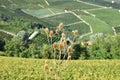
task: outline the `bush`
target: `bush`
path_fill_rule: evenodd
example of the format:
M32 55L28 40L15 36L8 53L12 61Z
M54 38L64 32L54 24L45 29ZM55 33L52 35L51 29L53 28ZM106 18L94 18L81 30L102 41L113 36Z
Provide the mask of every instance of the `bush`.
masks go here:
M120 51L120 45L119 41L120 39L120 35L116 35L118 36L108 36L104 38L98 38L94 41L92 46L89 46L88 51L89 55L90 55L89 59L120 59L120 53L119 55Z
M73 48L74 50L72 54L72 59L88 59L89 55L88 56L87 47L86 46L82 46L81 43L83 42L79 42L79 43L74 44Z
M42 57L43 58L51 59L52 57L52 53L53 55L51 48L51 46L46 44L44 45L43 46L41 51Z

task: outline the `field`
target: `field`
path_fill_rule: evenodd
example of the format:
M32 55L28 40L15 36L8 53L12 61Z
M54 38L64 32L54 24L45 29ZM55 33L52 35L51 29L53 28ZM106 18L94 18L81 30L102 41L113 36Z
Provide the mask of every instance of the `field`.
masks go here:
M79 32L78 33L79 35L83 35L90 32L89 26L86 24L82 22L83 23L78 23L73 25L69 25L64 27L65 31L68 32L69 36L73 35L71 34L73 33L69 33L70 30L72 32L74 30L78 30ZM73 28L73 26L74 26L74 27ZM67 34L67 33L66 32L66 34Z
M120 1L119 0L115 0L115 3L112 3L113 0L80 0L82 1L94 4L100 5L104 6L111 7L119 9L120 7Z
M94 18L90 16L82 16L82 18L88 22L92 27L94 33L100 33L101 32L107 34L113 34L113 31L111 27L103 21L98 18Z
M116 9L100 9L102 10L89 11L92 13L96 15L96 17L103 21L107 24L111 26L116 26L120 24L120 14L118 10ZM103 15L103 13L104 13L104 14Z
M49 0L48 1L50 5L51 6L57 8L59 8L65 10L65 9L69 10L73 10L80 9L78 10L89 9L98 8L98 7L85 4L80 3L76 1L70 0L69 1L65 0L52 0L54 1ZM61 4L62 4L62 5L61 6Z
M78 22L82 20L79 19L71 13L64 13L66 14L62 14L48 17L47 18L43 18L44 21L48 21L48 23L52 23L56 26L61 22L63 22L64 26L65 25L72 23Z
M68 62L67 68L62 71L61 80L119 80L120 78L120 61L118 60L73 60ZM30 59L20 58L4 57L0 57L0 76L1 74L0 79L3 80L45 80L45 72L43 68L44 62L46 60L42 59ZM53 80L53 75L52 71L50 76L49 74L49 80ZM49 66L52 66L53 68L53 61L51 60L49 60ZM65 60L64 63L65 65ZM61 69L63 69L62 67Z
M47 9L41 9L37 10L33 9L34 10L25 9L27 10L23 10L24 12L34 16L37 17L43 16L44 15L48 15L53 14Z
M20 8L29 9L27 8L32 9L39 9L42 8L38 5L42 5L41 4L45 6L47 6L44 0L34 0L36 1L28 0L30 1L26 0L19 0L21 1L17 0L3 0L5 1L1 1L1 4L6 6L6 7L11 9L14 8L15 9L16 8ZM23 3L23 1L24 1L24 2Z

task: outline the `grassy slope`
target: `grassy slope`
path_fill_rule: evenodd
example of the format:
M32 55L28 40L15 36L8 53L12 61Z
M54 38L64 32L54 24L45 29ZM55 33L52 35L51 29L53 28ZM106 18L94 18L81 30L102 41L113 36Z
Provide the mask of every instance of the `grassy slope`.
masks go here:
M42 16L53 14L49 11L47 10L49 9L36 9L38 10L32 9L34 10L24 10L26 14L27 12L29 14L37 17Z
M51 1L53 0L48 0L48 2L49 2L51 7L63 9L64 10L65 9L72 10L81 9L79 10L88 9L99 8L94 6L93 6L81 3L74 1L69 1L71 0L67 1L69 0L64 0L60 1L62 0L59 0L55 1L57 0Z
M44 0L38 0L34 1L30 0L31 1L26 0L11 0L14 2L12 3L7 0L3 0L5 1L0 1L1 2L0 4L4 5L8 8L5 8L7 9L0 7L0 14L3 14L11 16L16 16L16 17L24 19L28 21L35 21L39 22L44 25L48 27L55 26L57 26L61 21L65 20L66 22L70 22L74 20L72 19L71 18L71 17L67 19L67 18L60 19L55 16L51 19L47 18L43 20L44 19L38 19L29 15L26 14L22 12L15 12L14 10L18 8L22 8L27 10L28 8L30 11L33 10L34 12L34 14L40 15L44 15L44 13L40 13L36 11L37 10L40 9L39 11L46 12L46 14L51 14L51 13L46 11L49 11L46 8L50 8L52 11L56 13L57 12L63 12L65 8L66 9L70 10L79 9L81 10L86 9L92 9L97 8L97 7L84 4L79 3L71 0L69 2L66 0L48 0L49 4L50 2L50 7L49 5L48 7ZM106 10L102 9L104 10L100 10L90 11L90 13L92 13L96 15L96 18L93 18L89 16L83 16L83 20L84 19L89 22L91 26L92 25L94 33L95 32L99 32L108 33L112 34L113 32L111 28L112 27L118 25L119 25L120 17L119 12L118 14L118 10L114 9L110 9ZM17 32L22 29L21 27L11 26L13 27L8 26L8 30L5 26L5 28L1 27L0 28L7 30L13 31L13 33L15 33L14 30ZM40 4L45 7L43 10L39 5L38 7L38 5ZM62 16L65 17L70 17L68 16ZM55 23L55 24L53 23L54 21ZM34 10L35 8L35 11L34 11L33 8ZM57 20L58 22L55 21ZM50 23L52 22L53 24ZM24 1L24 3L22 2ZM71 3L72 1L72 5ZM62 7L61 5L62 3ZM31 13L33 12L29 12ZM15 4L17 5L14 5ZM15 29L12 29L13 28Z
M111 7L119 9L120 7L120 1L116 0L81 0L89 3L91 3L96 4L104 6ZM116 1L115 2L113 5L112 1Z
M47 22L32 16L22 12L23 11L17 11L16 9L20 8L23 9L21 8L26 9L26 8L29 9L34 9L32 8L37 9L39 9L37 8L41 9L39 5L38 7L38 4L44 4L45 7L46 5L46 4L44 0L34 0L36 1L29 0L31 1L26 0L3 0L5 1L0 1L0 5L1 5L0 8L0 15L3 14L6 16L10 17L14 17L16 19L24 20L26 25L26 21L28 23L32 22L36 22L42 24L44 24L44 26L48 26L52 25L48 23ZM9 25L4 25L7 27L3 27L5 26L2 24L0 24L0 29L8 30L14 33L15 33L21 30L23 26L22 27L20 26L11 26L8 24ZM5 6L5 8L1 7L1 6ZM22 2L24 1L24 3ZM1 19L0 22L1 23ZM13 2L10 2L11 1Z
M97 33L95 32L101 32L109 34L113 34L112 26L113 27L118 26L120 23L120 14L117 9L100 9L102 10L98 10L88 11L91 13L96 15L96 17L95 18L91 16L86 15L82 15L82 18L89 23L90 23L91 27L92 25L93 31L93 32Z
M25 24L30 24L30 22L37 22L37 23L43 24L44 26L49 26L52 25L52 24L46 22L46 21L43 21L42 19L38 19L39 18L33 17L34 16L28 15L29 14L23 13L22 11L17 12L17 11L11 10L10 9L5 9L0 7L0 14L4 14L5 16L8 16L8 17L14 17L15 19L18 19L18 21L20 21L20 20L24 20L25 23L23 23L24 26ZM12 26L8 24L6 25L6 24L4 25L4 24L1 24L3 22L0 20L0 29L3 29L8 31L10 31L14 33L15 33L21 30L23 26ZM13 23L17 24L17 23L19 24L20 23L20 25L22 25L22 22L18 22L16 21L16 23L13 21ZM19 20L19 19L21 19ZM12 22L11 23L12 23Z
M120 60L75 60L77 61L71 60L73 61L68 61L69 65L68 63L66 70L65 68L63 72L62 71L63 76L60 78L64 78L64 80L86 80L84 79L93 80L119 80L120 78ZM46 60L42 59L30 59L20 58L4 57L0 57L0 76L1 74L0 79L3 80L44 80L45 78L45 72L43 68L44 62ZM53 61L51 60L49 60L49 67L52 66L53 68ZM53 72L51 72L49 76L53 78ZM64 63L65 65L65 62Z
M83 19L89 23L92 27L94 33L99 33L100 32L109 34L113 34L113 31L111 27L103 21L98 18L94 18L90 16L82 16Z
M96 15L96 17L105 22L109 25L111 26L109 27L113 27L116 26L120 24L120 14L117 9L100 9L102 10L89 11L92 13Z
M68 26L65 26L64 28L67 33L68 30L68 35L71 36L73 35L72 32L74 30L78 30L78 34L81 35L83 35L90 32L89 26L84 23L79 23L77 24L72 25ZM70 30L71 32L71 33L69 32ZM73 28L73 26L74 26L74 27Z
M81 20L77 18L77 17L70 13L65 13L67 14L62 14L55 16L44 18L42 19L48 21L48 23L53 23L56 27L59 23L63 22L64 26L65 25L72 23L78 22L81 21Z
M89 11L91 13L96 15L96 18L95 18L88 16L83 16L83 20L84 19L89 23L90 23L91 26L92 24L93 30L96 34L96 32L101 32L109 34L113 34L113 31L111 27L119 25L120 17L120 16L117 9L105 9L101 10ZM92 7L94 6L89 7L88 4L86 7L88 8L85 8L83 4L81 5L80 4L79 2L79 4L75 2L69 1L65 1L55 0L52 1L48 0L48 1L50 4L51 10L53 10L54 13L54 10L52 9L57 8L59 7L60 12L65 9L72 10L77 9L91 9L98 8L96 7ZM48 23L50 21L51 23L51 20L48 20ZM75 4L76 4L75 6L71 6ZM83 7L80 7L78 8L78 6L81 6ZM61 6L60 4L62 4L62 8ZM62 19L59 19L56 21L60 20ZM47 21L47 20L43 20L46 21ZM72 4L70 3L72 2ZM77 8L75 7L77 6Z
M13 9L18 8L22 8L27 9L25 8L30 9L36 9L34 8L38 9L39 8L40 9L42 7L38 6L38 4L42 4L42 5L46 6L46 4L44 0L5 0L3 1L4 0L0 1L1 3L0 4L7 6L10 6L7 8L15 8Z

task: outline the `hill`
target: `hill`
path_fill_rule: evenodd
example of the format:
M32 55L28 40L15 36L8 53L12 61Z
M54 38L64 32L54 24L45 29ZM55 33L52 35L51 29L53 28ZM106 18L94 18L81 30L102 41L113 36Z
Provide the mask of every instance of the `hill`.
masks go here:
M113 5L109 0L106 1L106 0L99 1L95 0L96 1L88 0L81 1L79 0L51 0L47 0L47 2L43 0L30 1L24 0L16 1L18 0L3 0L5 1L0 1L0 11L1 17L6 17L11 20L10 16L11 17L14 18L12 17L18 18L14 20L17 22L20 22L20 25L18 25L17 29L16 29L15 25L14 25L9 24L9 28L10 26L11 25L13 29L15 27L15 29L13 32L12 29L8 28L8 29L14 33L15 32L15 33L19 31L22 29L27 29L29 28L28 25L24 27L22 27L26 24L28 24L30 25L31 22L37 22L47 27L56 27L60 22L64 23L64 26L68 28L64 29L68 32L72 30L73 29L79 29L80 35L83 35L88 33L97 33L101 32L106 34L113 34L113 31L111 27L115 27L119 25L119 20L120 14L117 9ZM21 20L25 20L24 23L26 23L22 25ZM112 6L113 6L113 8L114 9L109 9L109 6ZM117 6L116 4L119 4L119 1L115 2L117 3L113 3ZM108 6L102 3L110 3L108 4L110 5ZM96 20L100 20L98 22L99 22L97 26L96 24L97 24ZM92 23L88 21L90 20L94 20ZM90 29L90 25L93 30L93 32ZM115 14L114 15L111 19L112 14ZM83 30L80 28L78 27L82 27L83 29ZM85 26L85 27L82 25L83 23ZM111 13L111 14L107 14L107 13ZM5 28L7 31L7 27ZM106 13L107 15L107 16L105 15ZM90 17L91 15L91 19L90 19ZM101 14L102 16L99 15ZM112 22L109 21L111 20ZM98 25L101 24L100 26ZM116 19L117 17L117 21ZM113 22L114 20L114 24ZM1 30L1 26L0 28ZM4 29L3 27L2 29ZM107 20L104 20L105 19ZM16 30L16 32L15 31Z
M120 22L120 16L119 5L117 4L120 4L119 1L115 0L117 1L115 3L111 3L111 0L103 0L99 1L95 0L68 0L34 0L36 1L28 0L6 0L2 1L2 0L0 2L0 30L4 30L12 33L16 35L17 35L18 32L23 30L27 32L29 37L35 30L42 31L38 29L49 27L49 29L54 31L55 33L55 30L61 22L64 24L64 29L61 31L65 33L68 38L68 36L72 37L71 34L72 31L77 29L78 31L79 36L78 39L82 37L86 39L87 40L89 40L89 36L93 35L97 33L109 34L113 35L118 33L120 32L119 28ZM43 32L40 32L39 36L36 37L36 39L33 39L33 42L40 42L37 40L41 40L38 38L41 38L43 42L41 43L46 43L45 39L47 38L41 36L47 36L44 34L40 34ZM109 4L109 6L104 4ZM0 36L3 36L1 33Z

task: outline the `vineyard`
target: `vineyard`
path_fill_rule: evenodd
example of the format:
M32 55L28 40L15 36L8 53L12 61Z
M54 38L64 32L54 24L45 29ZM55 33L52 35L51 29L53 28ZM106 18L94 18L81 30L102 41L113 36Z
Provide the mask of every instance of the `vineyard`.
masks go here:
M61 67L61 70L64 70L61 73L61 79L64 80L87 80L85 79L92 80L119 80L120 78L120 61L118 60L90 60L92 61L86 60L76 60L78 61L71 60L73 61L68 61L66 70L64 67ZM0 79L3 80L45 80L45 72L43 68L45 59L40 60L38 59L28 59L20 58L4 57L0 57L0 76L1 74ZM49 80L53 80L54 79L53 75L54 75L52 71L48 74ZM53 60L49 60L49 67L53 67ZM65 60L63 64L67 63L66 62Z
M77 34L82 35L83 35L90 32L90 29L88 25L84 23L79 23L77 24L72 25L68 26L70 25L64 27L64 28L66 32L66 33L70 31L73 32L71 31L76 29L80 32ZM72 35L70 32L69 35ZM74 26L74 27L73 28L73 26Z
M118 10L116 9L104 9L106 10L102 9L104 10L101 10L89 11L97 16L96 17L103 21L110 26L115 26L120 24L119 22L120 20L120 14ZM103 14L104 12L104 16ZM109 15L108 16L108 14L109 14Z
M0 12L1 14L14 16L14 20L10 19L10 24L8 21L8 25L10 26L5 27L4 30L9 30L14 33L16 33L21 30L25 29L25 30L29 29L30 23L33 22L33 23L36 22L42 24L46 27L57 27L58 24L62 22L65 26L70 24L79 22L84 20L84 21L90 25L88 28L86 28L87 30L83 31L81 30L78 31L83 32L82 35L89 33L84 31L86 31L91 27L93 31L93 33L99 33L101 32L107 34L113 34L112 26L113 27L119 25L120 14L118 11L118 9L114 9L114 7L115 4L111 4L113 7L113 8L111 8L107 5L106 5L102 2L109 3L110 6L110 3L112 3L108 0L97 1L97 0L94 1L90 0L78 1L80 0L68 0L70 1L64 0L47 0L48 4L43 0L30 1L24 0L24 4L22 0L20 1L13 0L11 1L3 0L5 1L1 1L2 6L0 8L1 11ZM76 27L76 25L78 25L78 28L80 23L78 24L72 25L70 26ZM19 16L21 16L21 19L19 19ZM25 19L25 21L22 20ZM12 27L13 29L10 28ZM118 5L118 2L117 3ZM24 22L21 22L22 21Z
M109 25L97 18L94 18L90 16L82 16L82 18L91 24L92 28L94 33L98 33L101 32L107 34L113 34L113 30L112 29Z
M80 0L83 1L94 4L96 4L104 6L111 7L119 9L120 8L120 4L119 6L120 2L119 0L116 0L114 4L113 5L112 0Z
M36 17L44 16L45 15L51 15L52 13L47 9L41 9L37 10L33 9L34 10L24 9L26 10L23 9L24 12L28 14L32 15Z
M65 10L63 9L72 10L78 10L76 9L82 10L87 9L100 8L98 7L89 5L80 3L76 1L70 0L72 1L69 1L65 0L67 1L63 0L58 0L54 1L54 0L53 1L49 0L47 1L51 4L49 5L56 8L59 8ZM72 4L71 5L71 3L72 3ZM62 4L62 5L61 6L61 4Z
M72 23L78 22L82 20L79 19L71 13L65 13L67 14L62 14L49 17L42 19L48 21L49 24L49 22L54 24L56 26L61 22L63 22L64 26L65 25Z

